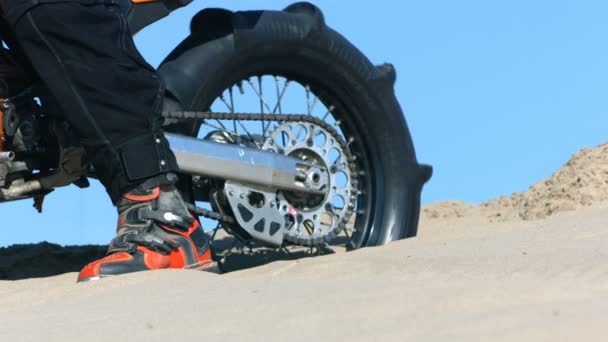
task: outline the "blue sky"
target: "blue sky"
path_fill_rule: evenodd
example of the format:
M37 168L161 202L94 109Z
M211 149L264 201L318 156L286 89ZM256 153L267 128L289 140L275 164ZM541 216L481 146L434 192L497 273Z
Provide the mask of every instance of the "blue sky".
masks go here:
M501 195L524 190L531 184L548 176L566 162L572 153L584 147L592 147L608 140L608 20L608 2L589 0L572 1L548 0L524 1L437 0L419 1L376 0L372 1L315 1L324 11L329 25L342 33L377 63L392 62L398 69L397 95L402 104L421 161L435 166L435 175L424 191L423 203L452 199L479 202ZM32 209L30 200L0 205L2 220L0 246L46 240L63 244L106 243L113 237L115 214L102 188L96 183L90 189L79 190L72 187L58 190L47 198L44 212L41 216ZM269 8L280 9L292 2L275 0L223 1L197 1L141 33L136 40L143 54L153 65L157 65L173 46L186 36L190 17L205 6L235 9Z

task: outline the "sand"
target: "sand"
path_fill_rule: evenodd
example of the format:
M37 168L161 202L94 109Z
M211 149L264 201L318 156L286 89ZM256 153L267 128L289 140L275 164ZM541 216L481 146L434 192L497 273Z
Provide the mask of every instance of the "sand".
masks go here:
M444 219L464 217L484 217L493 221L532 220L543 219L557 213L595 205L608 201L608 144L604 144L592 149L586 148L574 154L568 162L550 177L531 186L527 191L497 198L478 205L468 204L461 201L450 201L432 204L423 209L423 216L428 219Z
M75 284L75 272L52 277L0 282L0 341L174 341L178 340L247 341L604 341L608 322L608 213L606 183L602 179L606 145L583 151L550 178L533 186L529 191L479 205L452 202L433 205L425 209L417 238L396 242L387 246L306 259L281 261L221 275L194 271L158 271L132 274L84 284Z

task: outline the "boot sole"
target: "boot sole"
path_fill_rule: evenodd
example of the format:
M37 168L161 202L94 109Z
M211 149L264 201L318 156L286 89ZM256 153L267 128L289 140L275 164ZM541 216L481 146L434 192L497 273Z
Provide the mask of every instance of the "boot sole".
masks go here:
M200 263L185 267L184 269L185 269L208 272L217 274L221 274L222 273L217 262L213 261L206 261Z
M222 273L217 262L211 261L207 261L184 267L183 269L187 270L202 271L216 274L220 274ZM83 279L76 282L78 283L83 283L95 281L105 278L116 276L119 275L111 275L107 276L100 276ZM154 271L153 269L148 271ZM136 271L131 273L137 273ZM129 274L128 272L124 274ZM147 271L142 271L145 272Z

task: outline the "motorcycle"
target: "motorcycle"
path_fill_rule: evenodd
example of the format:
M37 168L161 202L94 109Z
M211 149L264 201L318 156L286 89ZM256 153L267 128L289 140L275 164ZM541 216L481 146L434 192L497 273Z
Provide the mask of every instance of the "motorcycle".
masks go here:
M216 220L223 229L245 244L281 248L288 246L325 247L341 239L350 249L380 245L416 235L420 209L420 196L423 185L431 178L432 168L418 163L409 130L393 89L396 78L395 68L389 64L375 66L350 42L328 26L320 9L310 3L298 2L280 11L231 11L223 9L203 9L192 18L189 35L162 62L158 70L166 85L163 113L165 120L164 129L182 174L180 186L194 214ZM73 184L85 188L96 171L87 163L85 154L67 123L46 115L44 105L38 99L39 83L22 75L18 54L4 45L0 54L0 202L33 198L37 209L41 211L43 198L56 188ZM175 10L189 4L192 0L126 0L120 5L128 14L129 26L133 34L165 17Z

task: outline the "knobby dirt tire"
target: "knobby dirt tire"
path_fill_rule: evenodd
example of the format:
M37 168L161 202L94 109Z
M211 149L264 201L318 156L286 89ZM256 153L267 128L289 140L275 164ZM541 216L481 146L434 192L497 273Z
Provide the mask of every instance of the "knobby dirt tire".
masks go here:
M416 236L420 209L420 196L423 185L431 176L432 168L418 164L410 134L403 113L394 93L396 74L391 64L375 66L355 47L339 34L325 24L324 16L318 8L308 3L298 3L288 7L283 11L253 11L233 12L221 9L207 9L200 12L192 19L191 34L168 56L158 69L168 87L164 111L190 110L195 111L208 110L215 99L226 89L239 81L255 75L278 75L309 85L322 101L329 102L336 107L333 113L341 113L342 129L345 134L359 138L352 145L357 152L358 160L374 176L365 178L369 184L363 184L366 198L364 210L368 212L364 220L357 220L357 233L353 238L352 247L383 245L394 240ZM185 125L181 123L166 126L168 131L195 136L198 132L200 123Z

